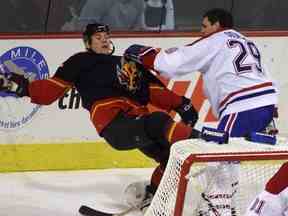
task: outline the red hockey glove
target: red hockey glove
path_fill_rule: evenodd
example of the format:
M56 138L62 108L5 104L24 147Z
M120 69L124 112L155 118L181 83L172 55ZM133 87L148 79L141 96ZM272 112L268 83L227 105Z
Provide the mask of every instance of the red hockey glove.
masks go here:
M195 125L198 119L198 113L194 107L189 99L183 96L182 98L182 102L180 106L178 106L175 110L180 116L183 122L188 125L192 127Z
M0 91L3 91L9 93L13 93L17 95L19 97L27 96L29 95L28 90L29 80L22 75L14 74L16 73L11 73L10 75L6 77L5 75L0 74Z
M124 55L126 58L134 61L145 66L147 68L153 68L153 65L155 57L159 51L160 50L152 47L136 44L130 46L125 50Z

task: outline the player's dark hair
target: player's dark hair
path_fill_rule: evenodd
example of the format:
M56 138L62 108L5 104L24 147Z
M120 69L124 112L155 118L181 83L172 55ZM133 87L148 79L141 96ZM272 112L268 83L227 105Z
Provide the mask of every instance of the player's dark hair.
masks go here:
M220 26L223 28L232 28L234 24L233 23L233 17L231 13L223 9L219 8L215 8L215 9L208 10L208 11L204 13L203 18L206 17L207 17L209 21L210 21L212 25L217 22L219 22Z

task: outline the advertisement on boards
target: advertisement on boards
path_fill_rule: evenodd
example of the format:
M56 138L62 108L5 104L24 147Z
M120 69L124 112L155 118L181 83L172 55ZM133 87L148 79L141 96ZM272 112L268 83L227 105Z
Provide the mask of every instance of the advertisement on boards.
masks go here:
M81 100L80 96L76 90L72 89L52 104L48 106L42 106L30 103L29 97L17 98L13 95L6 93L0 93L0 138L1 143L13 142L16 143L45 143L62 142L74 140L83 141L97 140L101 139L98 135L89 118L89 113L81 107ZM54 74L58 66L70 56L78 52L83 51L84 47L81 39L21 39L17 40L0 40L0 67L1 73L8 74L13 71L17 73L24 73L27 77L32 76L36 79L44 79ZM284 37L279 38L267 37L260 37L255 39L264 54L263 60L278 84L280 95L279 108L281 119L278 124L279 129L285 134L288 129L285 123L288 119L288 115L284 112L286 105L283 100L283 97L288 90L287 87L285 62L288 56L288 49L282 44L288 44L288 38ZM196 127L200 128L204 125L216 125L217 120L213 115L209 104L202 90L202 79L199 73L196 72L177 79L170 80L162 79L165 84L171 89L179 94L191 98L200 115L200 120ZM132 42L166 48L190 43L198 38L183 38L113 38L116 49L116 54L120 55ZM177 120L179 117L174 113L170 114ZM149 107L153 110L155 107Z

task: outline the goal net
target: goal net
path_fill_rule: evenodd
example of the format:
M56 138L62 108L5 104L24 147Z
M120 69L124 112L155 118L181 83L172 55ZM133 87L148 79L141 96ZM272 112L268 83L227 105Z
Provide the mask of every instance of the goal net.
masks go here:
M288 145L284 144L278 144L274 146L265 144L260 144L249 142L241 138L231 138L228 144L219 145L211 142L207 142L197 139L186 140L178 142L172 145L170 156L166 169L158 189L154 197L150 206L144 216L229 216L240 216L244 215L247 207L256 195L263 190L267 181L288 158Z

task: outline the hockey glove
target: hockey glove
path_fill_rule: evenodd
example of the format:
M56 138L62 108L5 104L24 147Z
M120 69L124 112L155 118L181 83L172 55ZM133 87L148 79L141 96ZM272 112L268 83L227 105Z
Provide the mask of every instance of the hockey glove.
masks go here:
M159 51L158 49L152 47L136 44L130 46L125 50L124 55L126 58L134 61L147 67L151 67L154 65L151 65L153 62L156 55Z
M0 91L7 91L8 89L9 84L9 80L4 76L6 75L0 74Z
M183 122L188 125L192 127L195 125L198 119L198 113L194 107L189 99L183 96L182 98L182 102L180 106L178 106L175 110L180 116Z
M22 75L14 74L16 73L12 73L7 77L4 75L0 74L0 91L3 91L9 93L13 93L17 95L19 97L27 96L29 95L28 90L29 80Z

